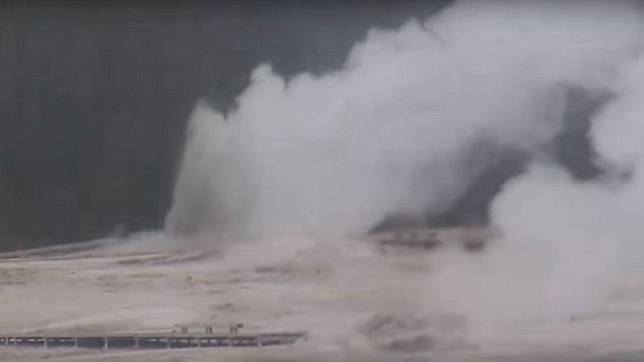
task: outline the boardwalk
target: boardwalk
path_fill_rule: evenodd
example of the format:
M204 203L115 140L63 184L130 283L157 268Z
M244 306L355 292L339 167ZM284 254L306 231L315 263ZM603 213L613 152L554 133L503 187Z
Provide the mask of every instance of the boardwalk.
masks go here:
M31 335L9 336L0 336L0 346L21 346L60 347L106 349L130 349L134 348L149 349L220 347L256 347L292 344L300 340L305 340L307 337L305 332L279 332L275 333L247 334L141 334L116 335L42 336Z

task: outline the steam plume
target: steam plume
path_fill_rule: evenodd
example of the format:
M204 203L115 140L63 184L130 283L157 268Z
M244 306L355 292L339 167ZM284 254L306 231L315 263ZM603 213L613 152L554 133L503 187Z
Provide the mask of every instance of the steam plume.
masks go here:
M199 103L190 123L190 138L167 227L176 231L214 232L224 238L269 237L282 234L352 235L364 232L387 214L433 212L447 208L463 191L486 164L470 165L475 144L484 143L537 154L559 132L565 107L565 89L571 86L592 89L612 88L618 70L638 52L642 30L641 16L632 4L624 2L537 2L463 1L422 23L412 20L397 31L372 30L364 41L355 46L342 69L318 77L303 73L287 81L263 64L253 71L251 85L238 97L238 108L226 116Z

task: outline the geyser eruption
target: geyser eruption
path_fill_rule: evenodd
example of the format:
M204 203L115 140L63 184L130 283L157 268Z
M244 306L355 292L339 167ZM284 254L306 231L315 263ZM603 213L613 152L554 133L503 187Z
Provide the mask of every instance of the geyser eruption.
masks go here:
M544 163L534 163L524 175L511 181L493 203L492 212L494 221L505 233L491 258L495 266L478 282L506 283L502 288L517 291L516 287L527 283L531 287L499 298L516 306L523 305L510 316L533 315L535 310L552 314L590 313L603 305L614 291L629 285L636 274L644 270L641 221L644 216L644 183L642 175L644 125L642 100L644 96L644 62L641 58L622 69L614 84L615 96L592 116L591 136L597 155L596 164L601 165L607 173L591 182L581 182L573 179L570 174L555 165ZM507 277L507 270L531 270L530 278Z
M182 171L177 182L174 205L166 220L169 231L213 233L223 239L269 237L286 234L316 236L347 236L366 232L386 215L438 213L448 208L492 162L499 150L537 155L540 160L548 158L547 148L562 128L569 87L598 91L613 90L618 71L638 54L643 25L637 4L624 2L548 2L460 1L424 22L410 21L397 31L371 30L366 39L354 47L341 70L318 76L304 73L288 80L273 72L269 65L259 66L252 75L250 86L237 98L237 108L225 115L199 103L192 117ZM483 143L493 147L475 147Z

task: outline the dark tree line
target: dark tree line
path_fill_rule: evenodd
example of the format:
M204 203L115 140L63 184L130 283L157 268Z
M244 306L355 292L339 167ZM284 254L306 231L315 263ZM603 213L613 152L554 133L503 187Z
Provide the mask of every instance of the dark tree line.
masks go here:
M174 179L182 149L185 124L195 102L205 95L214 106L224 110L234 105L234 98L246 85L249 73L259 62L271 62L277 71L287 76L302 71L321 72L338 67L353 44L364 36L370 27L396 27L411 17L423 18L442 6L445 1L262 1L90 2L62 1L7 1L0 3L0 249L4 250L82 240L102 236L117 228L129 231L159 228L169 207Z

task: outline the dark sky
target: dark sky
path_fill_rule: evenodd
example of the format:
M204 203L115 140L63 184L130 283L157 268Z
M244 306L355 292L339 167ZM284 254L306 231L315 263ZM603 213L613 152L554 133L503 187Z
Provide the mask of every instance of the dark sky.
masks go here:
M83 240L104 235L118 228L129 231L159 228L169 207L174 179L183 144L183 133L192 105L203 96L220 109L228 108L246 84L249 73L259 62L270 62L279 73L289 75L302 71L322 72L339 67L353 44L364 37L369 27L393 28L412 17L424 18L444 5L447 1L273 1L139 1L94 2L72 1L5 1L0 4L0 250Z

